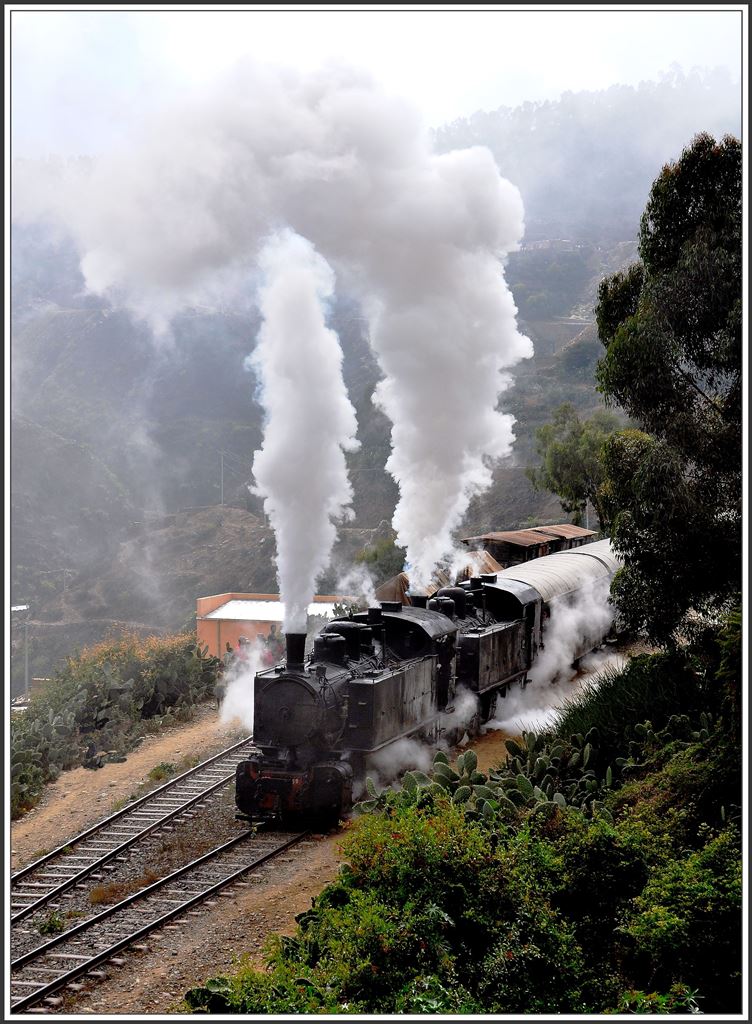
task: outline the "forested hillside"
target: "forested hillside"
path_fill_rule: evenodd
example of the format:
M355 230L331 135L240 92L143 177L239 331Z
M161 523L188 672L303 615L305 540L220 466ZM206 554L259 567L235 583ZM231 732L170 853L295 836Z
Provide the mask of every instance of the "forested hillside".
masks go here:
M676 158L688 139L703 129L718 137L728 132L740 134L741 94L723 71L684 74L676 69L657 82L645 81L636 88L619 84L598 92L567 92L557 101L526 103L518 107L476 112L436 131L437 145L443 150L486 144L492 151L503 174L520 186L526 210L527 241L559 237L599 243L635 238L637 224L658 165Z

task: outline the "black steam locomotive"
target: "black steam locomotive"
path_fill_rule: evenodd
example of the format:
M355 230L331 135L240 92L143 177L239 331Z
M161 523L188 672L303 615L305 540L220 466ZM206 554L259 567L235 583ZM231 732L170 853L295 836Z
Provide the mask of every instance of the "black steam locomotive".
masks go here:
M544 623L558 603L570 603L584 587L608 582L619 565L606 540L481 576L441 590L432 598L411 594L409 606L393 601L326 624L315 639L310 659L305 660L305 634L286 634L286 663L256 674L254 698L254 754L236 766L236 803L241 814L252 819L274 817L294 823L306 818L336 821L351 805L354 780L362 778L369 757L407 736L436 743L442 733L449 742L459 739L467 726L453 721L455 695L463 688L477 697L477 723L491 719L498 696L504 697L510 684L524 681L542 643ZM604 638L592 629L591 634L578 638L575 659L598 645Z

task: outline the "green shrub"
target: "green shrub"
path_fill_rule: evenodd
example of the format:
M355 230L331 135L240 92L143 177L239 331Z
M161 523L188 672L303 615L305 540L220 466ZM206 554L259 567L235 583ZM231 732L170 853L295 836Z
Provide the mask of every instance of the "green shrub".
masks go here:
M679 983L672 986L668 993L661 994L654 991L649 993L639 990L629 990L621 995L618 1005L613 1010L605 1010L604 1013L637 1014L697 1014L702 1012L697 1004L697 992L683 984Z
M394 1002L394 1012L400 1014L424 1015L429 1014L483 1015L487 1010L461 985L453 985L449 987L434 975L425 976L419 975L411 980L396 996Z
M176 765L172 763L162 762L150 770L147 777L152 781L159 782L169 778L176 772Z
M522 906L514 919L500 928L500 936L482 961L476 985L479 1000L487 1012L503 1014L528 1013L551 1013L583 1011L581 983L584 967L584 953L575 936L571 924L551 912L543 901L536 907Z
M211 696L216 678L217 660L206 656L206 650L198 650L193 634L141 639L131 633L103 642L70 658L41 691L33 697L25 714L11 722L11 815L15 819L37 803L46 783L58 777L60 771L82 764L96 769L107 760L120 760L142 732L146 721L175 712L181 721L189 713L192 705Z
M620 931L635 976L650 977L650 983L665 988L676 982L692 982L702 994L709 1012L731 1014L739 1011L741 1002L741 919L742 873L740 837L735 829L727 829L709 840L703 848L675 861L670 861L654 874L633 902L633 909Z
M43 935L53 935L61 933L65 930L65 921L58 913L53 911L39 924L38 929L39 933Z

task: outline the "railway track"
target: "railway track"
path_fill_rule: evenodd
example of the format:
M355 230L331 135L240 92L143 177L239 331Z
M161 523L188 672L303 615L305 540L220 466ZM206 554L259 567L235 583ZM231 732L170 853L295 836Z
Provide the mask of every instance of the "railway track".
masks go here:
M98 969L108 960L120 965L125 961L117 955L145 937L187 915L199 913L198 905L213 906L212 896L227 893L230 887L251 884L244 876L304 839L308 833L263 833L250 829L127 898L71 928L12 962L10 978L10 1011L16 1014L42 1003L42 1012L63 1002L52 994L67 985L76 990L76 980L85 976L97 979L103 975Z
M81 886L86 878L96 878L100 868L106 871L116 869L110 862L123 859L126 851L150 835L184 815L192 813L234 779L236 765L252 746L252 740L245 739L224 750L105 819L12 875L10 891L10 918L12 926L46 906L55 909L55 903L74 887Z

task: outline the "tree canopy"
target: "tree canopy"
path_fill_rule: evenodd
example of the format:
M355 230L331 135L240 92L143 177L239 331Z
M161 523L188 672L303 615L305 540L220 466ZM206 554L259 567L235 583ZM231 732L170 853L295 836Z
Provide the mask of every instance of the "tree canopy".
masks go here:
M573 403L564 403L554 412L552 421L536 431L536 450L541 459L541 466L527 470L527 474L536 489L546 489L557 495L564 511L573 514L574 522L581 526L588 500L593 506L603 528L607 522L607 512L601 499L600 491L605 479L603 456L604 442L620 424L619 417L606 410L598 410L590 419L581 419Z
M621 405L643 430L618 433L606 445L607 482L604 493L614 546L626 559L613 590L628 625L645 629L656 639L667 640L684 621L688 611L715 607L740 589L741 535L741 267L741 144L729 136L718 142L704 133L696 137L677 162L666 165L654 183L641 222L638 263L601 282L596 313L599 335L606 349L595 374L607 401Z

